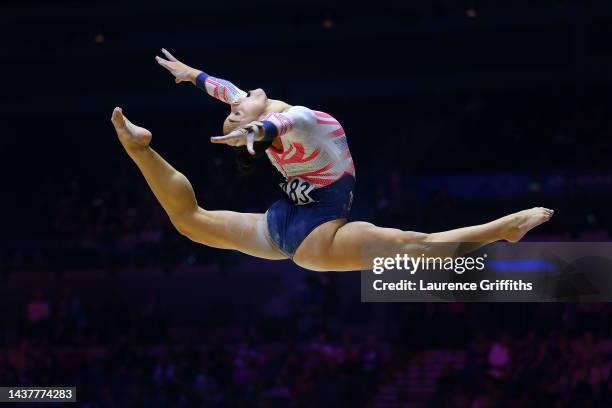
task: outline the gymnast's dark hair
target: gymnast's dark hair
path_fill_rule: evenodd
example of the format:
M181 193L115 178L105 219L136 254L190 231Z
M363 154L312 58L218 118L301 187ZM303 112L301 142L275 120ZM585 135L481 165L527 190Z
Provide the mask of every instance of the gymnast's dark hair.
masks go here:
M269 140L270 141L263 141L255 142L254 145L255 155L250 154L245 146L236 147L236 160L239 170L243 174L247 175L253 173L255 169L255 160L261 157L265 154L266 149L271 145L273 141Z

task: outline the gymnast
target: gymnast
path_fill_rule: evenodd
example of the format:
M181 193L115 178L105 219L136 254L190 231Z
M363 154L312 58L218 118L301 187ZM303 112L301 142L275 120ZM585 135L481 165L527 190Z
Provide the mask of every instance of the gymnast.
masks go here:
M118 107L113 110L111 121L125 150L141 171L149 186L179 233L196 242L215 248L235 250L252 256L273 260L290 259L301 267L316 271L351 271L371 269L367 255L374 247L388 253L413 253L418 256L439 243L474 243L482 245L502 240L517 242L530 230L551 219L553 210L537 207L511 214L484 224L435 233L423 233L380 227L367 222L348 222L355 182L355 167L348 147L346 134L338 121L326 113L268 98L263 89L256 89L245 92L228 81L210 76L179 61L163 48L164 59L156 55L157 63L174 75L176 83L189 82L229 105L231 110L223 124L223 136L211 137L211 143L225 144L242 150L244 161L264 154L283 176L282 195L264 214L206 210L197 204L192 186L186 177L175 169L150 147L152 135L147 129L132 124Z

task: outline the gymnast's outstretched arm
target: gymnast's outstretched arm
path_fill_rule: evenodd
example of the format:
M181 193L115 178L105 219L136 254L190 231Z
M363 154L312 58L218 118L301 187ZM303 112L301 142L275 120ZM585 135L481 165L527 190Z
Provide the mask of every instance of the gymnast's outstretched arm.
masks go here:
M211 96L225 103L232 105L236 103L242 98L246 97L247 93L231 82L227 80L211 76L205 72L191 67L178 60L166 50L162 48L162 52L167 59L156 56L156 61L173 75L176 83L189 82L208 93ZM280 100L270 99L270 104L269 111L276 112L283 112L291 108L291 105Z
M286 259L283 255L270 244L265 235L265 214L240 213L228 211L208 211L198 206L192 186L187 178L175 169L149 146L152 136L148 130L134 125L124 116L120 108L115 108L111 119L120 141L128 154L139 168L154 194L179 232L194 241L216 248L237 250L250 255L268 259Z
M156 60L158 64L167 69L175 78L175 83L186 82L190 82L199 88L205 91L211 96L224 102L230 104L247 95L248 94L229 81L211 76L200 70L190 67L177 59L165 49L161 49L167 60L156 55Z

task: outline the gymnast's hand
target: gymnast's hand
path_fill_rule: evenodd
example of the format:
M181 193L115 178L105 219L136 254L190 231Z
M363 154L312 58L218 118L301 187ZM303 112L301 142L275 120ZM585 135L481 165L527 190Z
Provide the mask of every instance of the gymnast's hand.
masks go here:
M158 56L155 57L158 64L167 69L175 78L176 83L184 82L188 81L193 83L195 85L197 76L203 71L192 68L176 59L173 55L169 53L166 49L162 48L161 50L168 60L162 58Z
M264 134L262 122L255 121L233 131L224 136L211 137L211 143L225 144L236 147L246 145L248 151L251 155L255 155L254 142L262 140Z

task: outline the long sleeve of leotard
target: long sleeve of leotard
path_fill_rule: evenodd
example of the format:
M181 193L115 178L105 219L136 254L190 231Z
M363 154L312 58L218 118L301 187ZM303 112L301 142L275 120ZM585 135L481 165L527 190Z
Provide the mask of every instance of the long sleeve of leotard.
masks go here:
M211 76L204 72L201 72L196 79L196 86L215 98L220 100L226 103L230 103L234 102L238 99L247 95L245 92L237 87L229 81Z
M307 131L317 123L317 119L313 111L303 106L292 106L287 112L281 113L268 113L261 121L264 128L264 140L271 140L284 135L293 129Z

